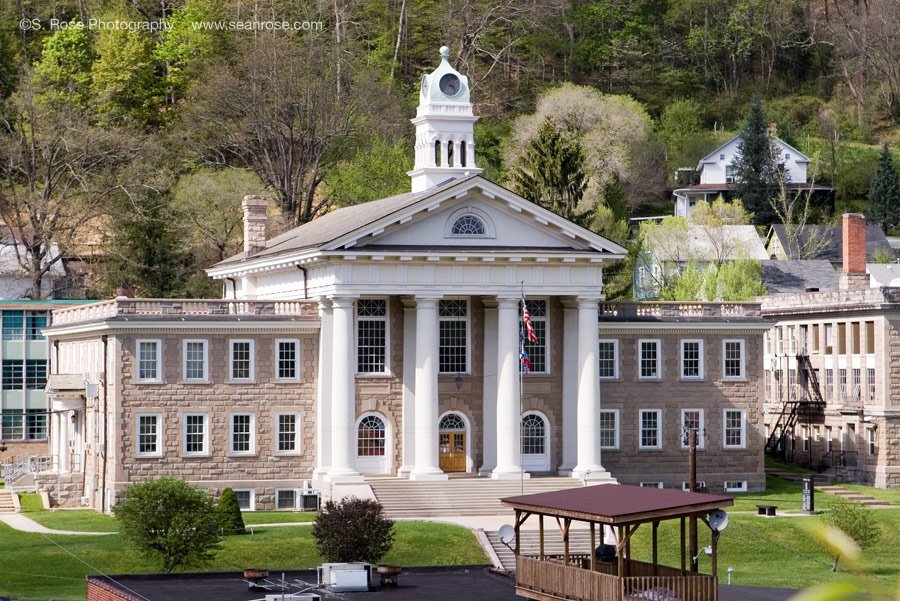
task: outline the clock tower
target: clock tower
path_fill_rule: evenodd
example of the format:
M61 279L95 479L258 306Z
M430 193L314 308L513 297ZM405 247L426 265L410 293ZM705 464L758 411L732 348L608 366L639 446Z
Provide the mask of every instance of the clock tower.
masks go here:
M475 162L474 124L479 118L473 115L468 78L455 70L448 62L449 48L445 46L440 49L441 62L433 72L422 77L419 102L416 117L410 121L416 126L415 155L415 166L408 174L411 178L413 192L421 192L453 178L460 178L481 173Z

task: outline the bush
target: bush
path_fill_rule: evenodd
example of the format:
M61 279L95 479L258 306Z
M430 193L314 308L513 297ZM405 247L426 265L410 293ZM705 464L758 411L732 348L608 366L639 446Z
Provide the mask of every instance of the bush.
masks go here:
M362 562L375 563L389 551L393 543L393 521L385 517L382 506L377 501L348 497L338 503L327 501L313 526L312 533L316 541L316 548L326 562Z
M826 523L841 530L854 541L860 549L864 549L874 544L880 539L882 532L875 516L875 512L859 503L846 501L841 501L834 505L824 519ZM831 571L836 571L838 562L841 555L835 553Z
M221 545L219 514L210 493L171 477L131 484L125 489L123 499L112 509L119 522L121 534L133 543L147 556L158 561L165 572L171 572L181 567L198 565L210 560Z
M245 534L246 530L241 511L236 494L232 488L225 488L222 493L218 505L218 510L221 529L225 535Z

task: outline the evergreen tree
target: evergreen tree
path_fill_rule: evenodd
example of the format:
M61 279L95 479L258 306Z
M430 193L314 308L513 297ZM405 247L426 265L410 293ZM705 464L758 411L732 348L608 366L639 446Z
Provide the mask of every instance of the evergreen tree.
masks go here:
M513 173L513 188L521 196L565 218L575 222L584 222L585 212L579 210L579 205L584 195L587 183L584 152L578 141L557 128L556 124L548 116L540 126L536 135L529 144Z
M762 103L757 96L753 101L740 136L738 153L732 165L736 183L735 195L742 200L744 205L755 217L754 222L758 225L768 225L774 222L775 215L770 201L777 193L780 174L778 166L775 161L776 154L773 150L774 138L769 134L767 121Z
M218 510L220 525L225 535L241 534L245 534L246 530L241 511L236 494L232 488L225 488L222 493L218 503Z
M900 175L894 163L888 146L885 144L882 149L878 168L871 180L868 197L867 210L869 216L873 221L880 223L885 233L897 225L900 220Z

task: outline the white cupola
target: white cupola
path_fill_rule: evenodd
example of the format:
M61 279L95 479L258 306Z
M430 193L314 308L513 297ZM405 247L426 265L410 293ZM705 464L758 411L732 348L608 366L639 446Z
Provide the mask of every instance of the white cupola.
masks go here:
M474 124L479 118L473 115L468 78L455 70L448 62L449 48L443 45L440 50L441 62L435 70L422 78L417 116L410 121L416 126L415 157L415 167L407 173L411 178L412 192L421 192L453 178L460 178L481 173L475 162Z

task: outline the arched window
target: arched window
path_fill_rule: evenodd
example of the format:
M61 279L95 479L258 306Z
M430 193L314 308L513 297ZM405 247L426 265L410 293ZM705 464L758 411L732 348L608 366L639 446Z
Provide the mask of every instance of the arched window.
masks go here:
M434 147L434 160L435 166L441 166L441 141L437 140Z
M455 413L449 413L442 418L439 425L439 430L465 430L466 428L465 423L460 415Z
M522 453L528 455L543 455L545 452L545 441L546 425L544 419L539 415L531 413L524 416L522 422Z
M460 164L462 167L466 167L466 160L467 156L466 149L466 142L461 140L459 149L460 155Z
M453 141L447 141L447 160L450 167L454 166L454 154L455 150Z
M467 214L458 218L453 224L451 231L451 235L478 236L486 236L486 228L484 222L475 215Z
M380 418L374 415L370 415L363 418L360 422L358 428L358 456L365 457L384 456L386 445L386 430L384 421Z

